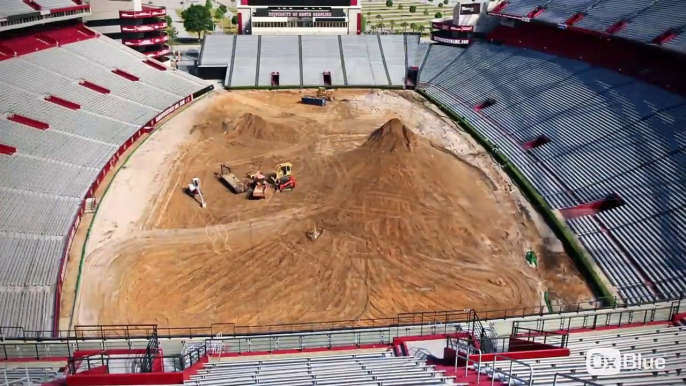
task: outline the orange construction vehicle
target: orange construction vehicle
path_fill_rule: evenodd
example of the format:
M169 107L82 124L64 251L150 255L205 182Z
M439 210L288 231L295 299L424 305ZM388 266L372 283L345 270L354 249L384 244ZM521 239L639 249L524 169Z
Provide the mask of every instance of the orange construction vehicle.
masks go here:
M251 198L262 199L266 197L266 193L267 183L266 176L259 171L248 173L248 177L252 180L252 189Z

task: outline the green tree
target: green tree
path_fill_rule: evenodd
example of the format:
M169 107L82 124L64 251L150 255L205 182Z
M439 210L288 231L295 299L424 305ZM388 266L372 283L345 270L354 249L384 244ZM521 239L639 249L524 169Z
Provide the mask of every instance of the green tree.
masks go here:
M370 29L373 33L376 29L376 26L372 24L370 25Z
M444 4L443 3L439 3L438 6L440 8L442 8Z
M428 8L425 7L423 11L423 15L427 16L429 15L429 11Z
M210 0L206 0L205 4L205 8L206 8L210 10L213 8L212 1Z
M450 4L449 3L449 0L445 0L442 2L446 5Z
M178 36L178 32L176 28L172 25L169 24L166 29L166 33L167 33L172 50L174 49L174 46L175 40Z
M442 16L443 16L441 12L436 12L438 13L435 13L434 17L437 19L442 18Z
M184 27L188 32L198 33L198 39L201 39L203 34L213 29L213 23L212 16L209 9L203 6L197 5L192 5L180 14L182 15Z
M426 28L424 25L420 25L418 28L418 31L422 34L423 34Z
M403 28L403 32L406 32L407 26L408 28L408 23L404 21L401 24L401 25Z
M389 25L390 23L390 27L392 31L394 30L395 22L395 20L390 20Z
M417 9L418 8L414 5L412 5L411 7L410 5L409 12L411 13L415 13Z
M398 10L402 10L403 8L403 4L399 3L397 8Z
M219 9L221 10L223 14L227 14L225 13L229 10L227 8L224 4L220 4L218 8Z
M237 25L238 23L238 21L237 16L233 16L231 19L231 23L234 25Z
M224 14L221 10L221 9L218 8L214 10L214 14L213 14L215 21L215 23L220 24L222 30L223 32L224 26L224 21L223 23L224 18Z
M387 7L392 7L393 5L393 1L391 0L386 0L386 3L385 3Z
M167 24L167 26L171 26L173 21L171 17L172 16L166 15L165 18L165 20Z
M378 28L381 33L383 32L383 29L385 26L383 22L379 22L377 25Z
M411 22L410 27L413 33L414 32L415 32L417 27L416 23L412 23Z

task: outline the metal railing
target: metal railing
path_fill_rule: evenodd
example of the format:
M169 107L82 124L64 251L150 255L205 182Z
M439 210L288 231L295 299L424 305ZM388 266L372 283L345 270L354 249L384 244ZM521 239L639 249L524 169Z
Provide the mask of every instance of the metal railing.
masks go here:
M410 313L404 313L388 318L281 324L257 326L242 326L231 323L214 323L208 326L186 327L161 327L154 325L103 325L75 326L73 330L43 331L27 330L19 326L0 326L0 340L31 340L78 339L82 340L95 339L148 339L152 336L153 328L157 328L157 333L160 338L182 337L187 338L203 338L215 336L219 334L228 335L290 334L291 333L390 327L400 327L412 325L435 325L470 322L471 309ZM541 304L510 309L496 310L476 310L481 320L534 316L607 309L625 308L631 306L654 304L658 302L674 301L680 305L686 297L686 291L676 294L666 294L660 297L644 297L621 299L613 298L596 298L574 304L553 305L549 311L546 306Z
M595 329L600 327L615 326L619 327L629 324L646 324L657 321L669 321L673 315L679 312L681 304L673 304L668 306L646 309L633 309L613 311L601 314L564 316L556 318L550 318L527 321L513 321L513 331L528 329L541 332L546 331L562 331L567 332L572 329L579 328Z
M496 379L495 374L497 373L507 377L507 385L511 384L511 380L514 379L522 383L522 384L533 385L533 369L531 365L527 363L505 356L501 354L496 354L491 365L491 386L493 386ZM524 379L512 374L513 367L513 363L517 363L524 366L528 368L529 374L528 379ZM509 368L507 373L502 370L498 369L496 366L498 358L504 359L510 361Z
M23 367L25 368L4 369L0 369L0 386L14 386L19 385L26 386L41 385L57 375L57 373L53 371L49 371L41 368L31 368Z
M557 386L557 380L558 376L562 378L565 378L574 381L582 383L582 386L602 386L604 385L588 380L584 380L567 374L561 373L556 373L553 378L553 386Z

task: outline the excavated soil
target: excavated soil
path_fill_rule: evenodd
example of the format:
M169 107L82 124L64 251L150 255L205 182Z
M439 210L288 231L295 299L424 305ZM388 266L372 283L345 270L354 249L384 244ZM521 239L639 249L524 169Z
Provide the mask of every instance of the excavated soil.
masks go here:
M299 104L298 92L231 92L218 99L191 129L191 138L180 150L176 165L169 172L168 182L141 224L143 229L110 242L92 252L86 260L81 298L76 318L77 324L157 323L164 326L201 326L216 322L230 322L245 325L387 317L403 312L468 308L501 309L541 304L542 292L548 289L569 300L591 295L564 253L547 253L545 243L529 213L525 213L495 164L481 162L478 166L418 134L418 126L441 125L440 117L424 114L422 119L396 119L402 113L355 103L367 97L367 91L339 91L334 102L323 108ZM297 188L281 193L269 188L265 200L250 200L246 194L233 194L219 179L220 164L226 164L242 180L250 170L273 174L276 163L292 162ZM200 177L207 208L183 191L193 177ZM524 255L531 248L547 258L538 270L526 266ZM314 242L306 234L315 227L324 231ZM554 280L563 272L565 280Z

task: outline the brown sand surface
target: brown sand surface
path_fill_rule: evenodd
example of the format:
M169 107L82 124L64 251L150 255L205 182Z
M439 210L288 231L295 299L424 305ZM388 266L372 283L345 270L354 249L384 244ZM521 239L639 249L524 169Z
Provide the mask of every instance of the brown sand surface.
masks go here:
M421 130L400 119L391 109L357 108L355 103L365 99L366 91L338 91L336 101L323 108L298 104L299 92L231 92L220 97L197 119L174 167L169 170L168 186L159 193L143 228L99 247L87 257L76 323L157 323L163 326L201 326L216 322L230 322L245 325L387 317L403 312L467 308L502 309L540 304L543 291L550 290L560 299L571 301L591 295L566 254L548 251L538 228L499 175L495 164L484 170L418 134ZM276 163L292 162L297 188L281 193L269 188L265 200L250 200L246 194L234 194L217 178L221 163L228 165L241 180L252 170L273 173ZM193 177L200 177L207 208L203 208L183 190ZM538 270L527 267L523 256L531 248L544 257ZM315 242L305 235L315 226L324 232Z

